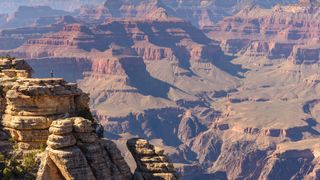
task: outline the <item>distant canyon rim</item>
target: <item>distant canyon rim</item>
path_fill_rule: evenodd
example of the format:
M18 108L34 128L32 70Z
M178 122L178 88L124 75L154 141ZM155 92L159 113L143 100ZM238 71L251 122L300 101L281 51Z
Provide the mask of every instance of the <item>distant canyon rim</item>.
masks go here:
M13 56L24 59L33 67L35 77L50 77L51 70L55 77L62 77L69 81L76 82L83 91L90 94L90 109L104 127L104 136L116 143L133 170L135 165L131 155L125 147L126 139L141 137L162 148L183 179L320 179L320 71L319 67L320 57L320 2L316 0L286 1L210 1L126 0L114 1L110 0L94 6L84 6L71 12L42 6L32 7L23 6L13 13L0 15L0 54Z

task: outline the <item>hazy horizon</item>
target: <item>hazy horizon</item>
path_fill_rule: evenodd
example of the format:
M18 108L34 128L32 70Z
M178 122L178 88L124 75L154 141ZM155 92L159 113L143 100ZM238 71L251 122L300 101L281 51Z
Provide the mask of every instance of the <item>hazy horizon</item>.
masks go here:
M78 8L83 5L97 5L102 3L106 1L104 0L1 0L0 3L0 14L12 13L13 12L18 9L19 6L49 6L54 9L69 11L72 11Z

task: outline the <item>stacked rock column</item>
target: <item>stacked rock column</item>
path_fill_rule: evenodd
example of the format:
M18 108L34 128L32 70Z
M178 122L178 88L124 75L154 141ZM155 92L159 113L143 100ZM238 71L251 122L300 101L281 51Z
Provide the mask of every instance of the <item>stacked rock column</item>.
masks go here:
M164 154L164 151L159 148L152 145L146 140L142 139L130 139L127 143L128 148L132 154L136 162L137 166L134 176L134 180L156 179L171 180L175 180L179 179L174 169L173 165L169 162Z
M48 147L45 152L38 174L38 180L60 180L59 178L50 176L55 172L65 179L89 180L94 179L112 179L131 180L132 175L128 166L121 155L121 153L117 148L115 144L105 139L98 138L95 132L91 121L80 117L72 117L74 118L62 119L54 121L49 129L50 135L47 142Z
M82 180L80 179L86 180L86 179L90 180L95 178L88 163L86 158L81 151L76 145L77 141L73 133L73 124L72 119L66 119L64 120L58 120L53 122L49 130L51 134L48 138L47 144L48 146L47 151L50 158L54 163L60 171L63 177L67 179L77 179Z

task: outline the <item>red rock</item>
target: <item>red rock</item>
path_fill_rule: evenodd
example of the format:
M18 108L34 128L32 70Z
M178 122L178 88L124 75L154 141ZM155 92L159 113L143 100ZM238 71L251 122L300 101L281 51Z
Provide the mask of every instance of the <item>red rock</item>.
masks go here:
M206 30L210 36L223 42L224 51L233 53L244 52L248 55L253 56L266 56L272 59L287 58L290 56L293 50L296 45L305 45L314 43L320 39L319 29L320 25L320 21L312 17L320 10L314 6L313 6L316 1L303 1L297 4L286 6L277 6L272 9L265 9L254 7L245 9L234 16L226 18L216 25ZM302 56L295 56L296 59ZM234 36L239 38L235 40ZM302 61L298 59L295 61Z

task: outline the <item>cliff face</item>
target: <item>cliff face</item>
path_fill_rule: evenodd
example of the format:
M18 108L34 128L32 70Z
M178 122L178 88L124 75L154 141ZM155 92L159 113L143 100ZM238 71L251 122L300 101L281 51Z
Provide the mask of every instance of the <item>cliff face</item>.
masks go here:
M1 142L3 142L1 146L2 151L19 158L19 154L26 154L37 150L38 154L35 156L41 156L39 170L36 163L32 171L26 173L32 176L38 169L37 179L132 179L132 175L129 167L122 156L116 145L111 141L101 138L101 126L95 122L88 107L89 97L78 88L76 84L68 83L61 79L56 78L44 79L37 79L31 78L32 69L25 61L12 59L1 59L0 67L1 93ZM8 143L8 137L3 131L7 132L17 146L11 151ZM175 173L173 169L169 173L164 179L173 179ZM151 166L163 163L168 162L164 160L149 163ZM2 174L5 170L1 169L1 176L10 177L14 175L6 174ZM142 157L137 156L133 154L138 163ZM164 169L156 172L161 173L168 173ZM147 170L146 173L156 173L151 170ZM41 153L41 149L46 147L45 151Z
M81 118L72 118L53 121L49 129L50 135L47 142L48 147L44 153L43 158L38 173L38 179L46 180L47 179L121 179L128 180L132 177L130 170L116 146L113 142L103 139L99 139L94 131L91 121Z
M319 21L313 18L319 11L318 6L315 6L313 1L303 1L297 4L285 6L277 6L271 9L265 9L257 7L246 8L234 16L227 17L217 24L207 29L209 35L218 39L224 42L225 51L235 54L238 53L245 54L251 56L258 56L262 55L266 56L270 59L274 59L289 58L297 64L305 62L309 63L317 61L316 52L311 50L308 47L317 45L319 38L318 28L319 26ZM301 55L301 51L308 51L310 55ZM236 41L231 39L228 37L238 37Z
M2 123L10 133L14 140L18 141L21 148L38 148L47 140L49 126L52 121L62 116L66 115L75 116L79 113L88 111L87 107L85 107L88 101L88 97L84 95L77 89L75 85L67 84L61 80L55 79L54 81L50 80L35 80L17 81L18 84L13 86L6 92L5 99L7 106L4 110ZM43 87L39 87L40 83Z
M223 18L225 16L230 16L239 11L243 8L248 6L257 5L264 7L270 8L279 3L282 4L292 3L296 2L295 0L285 1L270 1L266 2L256 1L248 0L250 1L234 1L230 0L221 2L213 0L201 1L175 0L153 0L149 1L143 0L144 1L130 0L121 0L116 2L111 0L105 1L105 7L109 13L113 17L132 17L143 16L149 12L161 7L168 10L171 15L176 16L191 22L194 26L201 27L212 26L216 22Z
M0 49L3 50L7 50L14 49L20 46L25 43L30 39L39 38L44 34L57 32L63 30L64 26L70 24L77 23L77 19L76 21L72 16L54 16L52 17L41 17L36 19L34 23L33 22L31 26L12 28L8 28L8 26L5 26L1 31L0 39L1 39L0 45Z
M146 61L166 59L177 59L181 61L186 58L197 61L204 59L212 60L212 56L218 57L222 52L217 42L211 40L205 36L203 32L193 26L189 23L181 19L169 16L165 9L159 8L146 15L146 18L131 18L123 19L111 18L93 28L79 23L68 24L57 23L64 26L60 31L44 35L39 38L29 38L27 42L22 46L9 52L20 57L31 58L38 58L52 56L70 56L70 51L74 51L73 56L89 52L93 55L104 54L110 53L115 56L122 55L138 56L142 58ZM9 34L15 32L7 31L2 32ZM95 54L92 50L96 50Z
M137 180L148 179L168 179L175 180L180 178L175 174L175 172L174 168L172 164L168 162L167 158L164 155L164 151L149 144L149 142L143 139L132 139L127 142L127 144L128 148L136 159L137 163L137 168L134 174L134 178L132 178Z
M317 41L318 20L310 18L317 10L305 5L279 6L273 9L247 8L237 15L224 20L216 26L207 27L213 38L220 40L221 44L208 38L203 32L184 20L171 16L170 11L164 7L154 9L142 17L128 18L109 18L102 23L99 16L93 24L69 21L57 32L35 37L19 48L1 53L11 53L27 58L35 71L36 77L48 77L53 68L54 77L66 77L74 82L79 81L79 87L90 94L89 104L94 116L98 118L105 129L104 136L114 140L117 144L131 168L135 164L123 142L127 139L137 137L149 139L152 143L165 149L168 157L185 179L235 179L240 178L259 179L319 179L318 174L319 148L314 144L319 144L319 108L320 84L319 69L317 64L318 50L312 43ZM108 153L101 140L85 130L85 139L76 131L74 117L63 116L51 123L51 129L63 129L57 122L66 120L67 134L61 134L45 129L48 135L47 162L43 164L43 172L56 172L62 176L79 177L78 172L60 172L73 158L84 159L79 166L70 166L87 172L88 177L101 177L108 176L117 177L122 168L113 168L109 174L109 166L102 172L98 169L88 168L92 165L101 168L106 164L120 165L116 160L100 159L85 152ZM152 177L158 175L158 170L164 170L162 176L176 178L171 172L172 168L163 155L146 142L135 139L130 142L130 147L138 147L133 153L143 158L138 161L136 177ZM43 83L28 80L18 82L25 87L39 88L51 91L53 86L69 90L71 102L75 93L68 84L57 79L54 83L43 79ZM89 12L88 19L93 18L95 13L109 14L104 6L100 11ZM24 98L27 94L18 88L13 90ZM113 7L118 7L121 1L109 1ZM221 5L232 4L236 1L221 1ZM130 5L134 10L142 0ZM95 146L95 150L87 150L88 144ZM165 1L172 6L180 2ZM18 73L10 71L3 71L8 75ZM131 8L122 13L134 13ZM223 53L221 49L228 54L237 56L229 56ZM150 162L159 164L150 166ZM47 95L55 100L49 92ZM282 61L286 57L290 61ZM188 2L191 7L194 2ZM44 173L43 177L50 178ZM70 149L77 149L73 153Z

